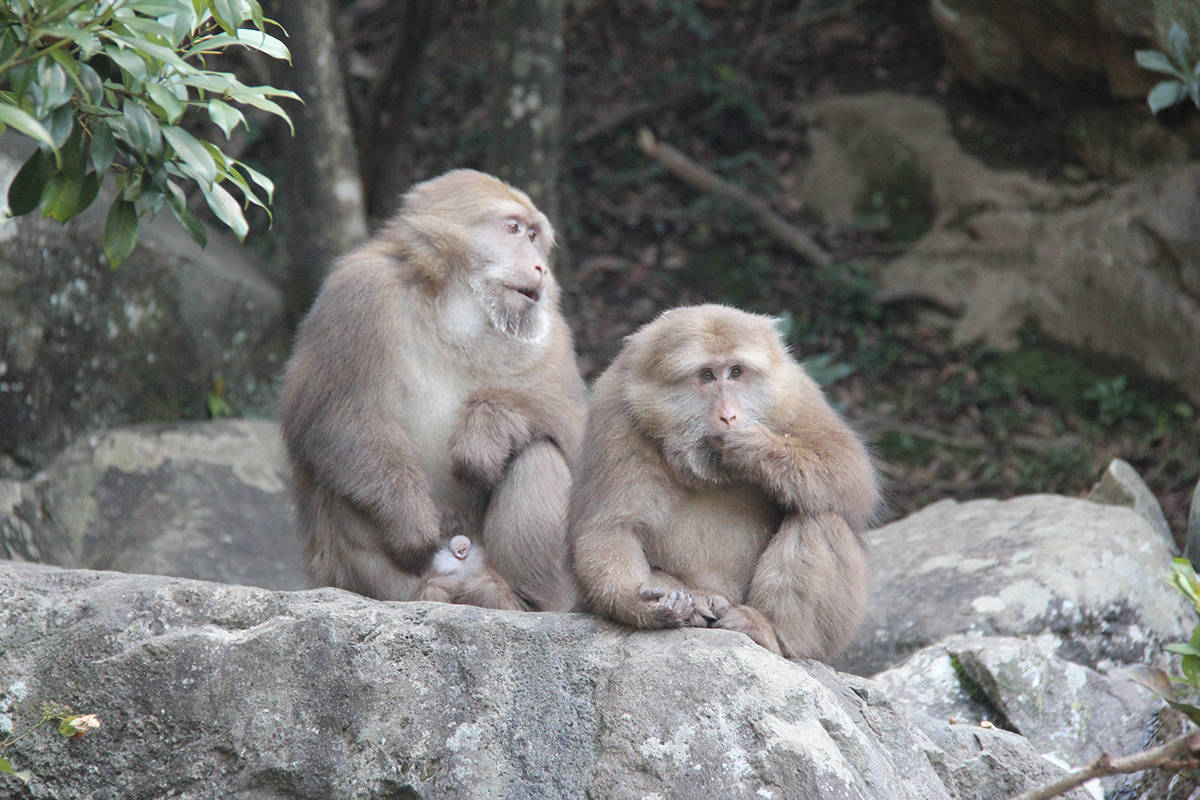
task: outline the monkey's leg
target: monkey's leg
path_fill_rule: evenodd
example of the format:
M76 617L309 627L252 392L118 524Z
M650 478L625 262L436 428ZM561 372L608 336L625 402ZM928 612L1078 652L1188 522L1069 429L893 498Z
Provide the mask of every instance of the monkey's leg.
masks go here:
M759 560L752 580L747 603L765 614L774 624L783 654L790 658L814 658L826 660L836 655L850 640L865 611L868 593L868 569L864 543L837 514L822 514L814 517L792 514L786 518Z
M493 490L484 521L483 540L490 564L534 610L571 611L576 602L574 581L568 567L566 537L566 516L571 477L566 462L558 448L548 441L538 439L512 458L503 476Z
M455 602L453 590L457 588L457 579L447 582L439 576L433 576L425 579L414 593L412 599L416 601L432 601L446 603L451 603Z
M505 580L489 569L485 574L470 578L454 602L504 610L530 610L530 606L517 595Z
M385 550L374 525L355 509L322 488L310 492L298 507L298 522L302 538L305 542L305 567L311 581L316 586L335 586L370 597L383 600L409 600L420 581L418 575L401 570Z

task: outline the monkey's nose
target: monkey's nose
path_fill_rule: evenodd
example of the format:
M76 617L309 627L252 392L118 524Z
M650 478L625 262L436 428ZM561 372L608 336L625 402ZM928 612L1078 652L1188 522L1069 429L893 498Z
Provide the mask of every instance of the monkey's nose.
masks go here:
M542 265L538 264L534 266L534 270L540 275L544 275L546 268Z
M737 419L737 415L731 414L727 416L723 416L719 417L720 421L724 423L727 427L733 427L734 421L735 423Z

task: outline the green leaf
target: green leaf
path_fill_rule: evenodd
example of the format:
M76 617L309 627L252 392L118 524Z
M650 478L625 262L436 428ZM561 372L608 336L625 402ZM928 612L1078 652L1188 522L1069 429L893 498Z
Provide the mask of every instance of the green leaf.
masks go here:
M14 177L8 192L9 213L13 216L20 216L28 213L38 206L46 182L53 171L53 157L45 151L38 149L27 160Z
M1155 50L1139 50L1135 52L1135 62L1143 68L1171 75L1182 79L1184 76L1176 66L1162 52Z
M127 98L123 104L123 117L126 124L126 131L127 139L133 148L154 155L158 154L162 147L160 126L158 122L150 112L138 102Z
M273 58L291 63L290 52L284 43L276 37L256 29L238 28L234 35L223 33L204 38L195 43L184 55L188 57L204 52L217 51L233 45L240 45L263 53Z
M292 134L295 135L294 127L286 111L276 103L262 95L245 92L234 92L230 95L238 102L263 110L282 118L288 124Z
M173 182L168 183L169 193L167 197L167 201L174 214L190 237L202 248L206 246L207 236L206 227L202 222L190 209L187 204L185 195L182 189Z
M49 180L42 194L41 207L45 215L60 222L65 222L91 205L98 192L100 181L95 171L82 174L61 171Z
M213 99L208 102L208 111L210 119L224 132L228 139L233 130L239 122L248 128L244 116L240 110L220 100Z
M1187 87L1184 83L1174 80L1168 80L1156 84L1147 95L1147 103L1154 114L1183 102L1187 95Z
M266 194L268 203L273 202L273 196L275 185L273 181L265 175L252 168L240 161L234 161L233 163L247 174L253 182L263 189Z
M93 68L86 64L81 64L79 68L79 79L84 88L87 99L94 105L100 105L104 97L104 91L103 82Z
M103 173L112 163L115 157L115 141L111 129L105 123L96 123L92 129L90 155L92 168L97 172Z
M177 122L186 110L186 105L170 90L158 83L148 82L145 87L150 97L163 111L167 122L173 124Z
M63 105L53 110L50 115L48 128L53 139L55 148L62 147L71 134L74 127L74 111L71 105Z
M0 122L10 126L43 144L50 147L56 147L54 139L46 128L30 114L20 108L0 100Z
M138 238L138 223L136 209L132 202L118 198L113 202L107 217L104 238L104 249L111 266L116 267L127 259L133 250Z
M135 52L118 46L114 44L106 44L103 49L106 55L133 78L136 84L144 81L148 73L146 62Z
M27 784L30 782L32 775L29 771L16 771L7 759L0 757L0 774L10 774Z
M1177 21L1173 21L1169 28L1167 37L1168 45L1175 60L1178 64L1183 65L1187 63L1190 49L1190 40L1187 31Z
M210 154L198 140L182 128L171 126L162 127L162 134L167 140L178 157L202 179L206 182L211 183L216 179L217 168Z
M1181 670L1189 685L1195 687L1200 685L1200 658L1195 655L1184 655L1181 661Z
M240 206L232 195L219 184L214 184L210 187L201 186L208 204L216 216L232 230L239 240L243 240L248 232L248 226Z

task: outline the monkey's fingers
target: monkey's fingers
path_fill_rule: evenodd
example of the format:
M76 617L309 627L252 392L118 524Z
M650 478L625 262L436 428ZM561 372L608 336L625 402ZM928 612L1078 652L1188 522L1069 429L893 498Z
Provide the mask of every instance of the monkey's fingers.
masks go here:
M710 625L724 617L733 607L730 601L722 595L713 594L697 597L697 611L703 618L703 624Z
M649 587L644 587L639 590L639 599L646 601L652 601L660 599L666 594L666 589L660 586L653 586Z

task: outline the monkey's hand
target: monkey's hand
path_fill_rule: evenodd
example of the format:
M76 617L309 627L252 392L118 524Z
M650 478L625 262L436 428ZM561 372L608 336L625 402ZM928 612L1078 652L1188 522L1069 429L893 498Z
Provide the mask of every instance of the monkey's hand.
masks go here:
M644 628L670 628L691 625L696 609L694 598L690 593L682 589L668 590L660 586L643 586L638 593L639 607L637 615L637 626Z
M747 605L739 605L733 607L719 619L713 623L713 627L736 631L749 636L753 641L777 654L782 655L774 627L770 621L759 610Z
M450 455L454 470L461 476L491 487L499 481L511 456L529 443L532 437L530 425L524 415L508 407L482 399L469 401L459 428L450 439Z
M720 455L722 464L731 471L743 477L753 480L760 478L767 461L773 457L778 448L777 435L761 424L754 424L741 428L727 431L709 437L710 444Z

